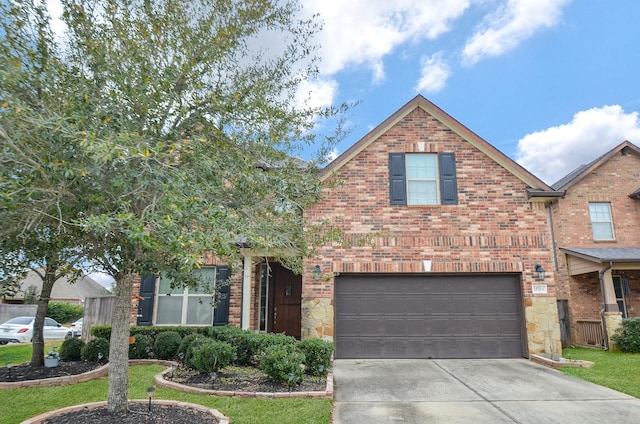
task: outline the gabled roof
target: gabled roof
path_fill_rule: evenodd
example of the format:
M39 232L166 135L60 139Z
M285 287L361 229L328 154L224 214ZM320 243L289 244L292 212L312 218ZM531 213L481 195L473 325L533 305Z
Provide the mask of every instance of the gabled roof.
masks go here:
M87 275L81 277L74 283L70 282L67 277L63 277L54 283L51 295L51 299L62 300L77 300L83 302L86 297L96 297L103 296L108 292L105 288ZM33 271L29 271L26 277L20 283L20 292L14 298L22 299L29 286L35 286L38 296L42 289L42 279Z
M630 194L629 197L634 198L632 199L640 200L640 186L639 188Z
M557 190L566 190L618 153L624 150L626 152L633 152L640 156L640 148L629 141L625 141L594 160L587 164L583 164L568 174L552 185L553 188Z
M417 95L410 101L376 127L325 167L320 173L320 179L326 179L375 141L392 127L417 108L421 108L445 126L485 154L522 181L535 191L536 195L530 197L544 197L540 194L549 192L553 193L553 189L521 166L511 159L431 102L421 95Z

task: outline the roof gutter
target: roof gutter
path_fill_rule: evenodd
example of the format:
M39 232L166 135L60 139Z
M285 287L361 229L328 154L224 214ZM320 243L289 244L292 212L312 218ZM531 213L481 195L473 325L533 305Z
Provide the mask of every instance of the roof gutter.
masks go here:
M604 348L609 351L609 339L608 334L607 323L605 317L606 304L605 293L604 281L603 277L605 273L613 267L613 262L610 261L604 268L599 271L599 276L600 288L602 300L602 307L600 311L601 318L603 327L604 344Z
M526 189L527 193L528 199L547 200L551 200L559 198L564 198L566 191L553 191L537 189Z

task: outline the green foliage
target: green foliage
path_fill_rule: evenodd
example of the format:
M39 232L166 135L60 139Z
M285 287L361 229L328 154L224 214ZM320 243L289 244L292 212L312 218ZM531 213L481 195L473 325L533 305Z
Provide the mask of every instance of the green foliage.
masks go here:
M81 354L84 347L85 343L82 339L73 337L65 340L62 344L59 353L60 359L64 361L76 361L82 359Z
M24 303L27 304L37 304L38 298L39 296L38 291L36 286L31 285L30 284L25 291L24 298Z
M135 341L129 345L129 359L146 359L150 358L150 354L152 351L154 342L152 337L144 334L140 334L135 336Z
M102 338L95 338L88 341L81 351L81 359L87 361L98 361L99 353L102 353L102 360L108 359L109 355L109 340Z
M623 352L632 353L640 353L640 318L631 318L627 319L623 319L621 327L618 330L612 337L612 339Z
M274 344L266 349L261 360L261 369L273 380L282 382L286 384L290 387L301 382L304 377L304 369L303 365L305 358L304 354L293 344Z
M99 338L103 338L107 340L110 340L111 336L111 325L95 325L91 327L90 332L92 337Z
M179 333L174 331L167 331L158 334L154 343L154 353L157 359L171 359L177 355L182 339Z
M61 323L69 323L74 321L78 319L83 316L84 310L82 306L64 302L50 302L48 305L47 316Z
M210 336L216 339L233 345L236 349L237 357L236 362L240 365L250 365L254 364L256 356L259 354L259 350L262 342L262 336L250 331L231 326L219 326L217 327L210 327L209 332Z
M294 337L286 335L282 333L272 333L268 334L260 334L258 341L258 356L262 356L266 350L273 346L297 345L298 341Z
M183 355L182 358L183 364L188 368L194 368L193 359L194 349L209 340L208 338L202 335L198 334L193 334L185 337L179 348L178 356Z
M306 367L305 372L310 375L316 376L327 375L331 362L331 358L333 351L333 343L321 339L313 338L309 338L299 342L298 347L305 356L305 360L304 363Z
M215 372L222 368L229 366L235 360L236 356L235 348L227 343L211 339L199 343L191 345L193 367L202 373L208 373Z

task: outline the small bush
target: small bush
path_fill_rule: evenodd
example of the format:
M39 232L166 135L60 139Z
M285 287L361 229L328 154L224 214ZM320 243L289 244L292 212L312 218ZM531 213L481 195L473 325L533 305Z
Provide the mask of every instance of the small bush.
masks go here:
M59 352L59 356L61 360L66 361L76 361L81 359L81 355L82 349L85 345L84 341L79 338L70 338L65 340L62 344Z
M153 348L156 358L161 359L171 359L177 355L181 342L182 342L182 338L178 332L171 331L167 331L158 334L154 343Z
M327 341L315 338L301 340L298 347L305 356L305 363L306 367L305 372L310 375L316 376L327 375L331 361L331 356L333 352L333 344Z
M153 338L147 335L141 334L135 336L135 341L129 345L129 359L148 359L152 350L153 343Z
M640 353L640 318L631 318L622 320L622 325L612 337L612 339L619 347L623 352L634 353Z
M98 361L98 354L102 352L102 359L108 359L109 353L109 340L102 338L94 338L87 343L81 350L81 359L88 361Z
M192 357L193 359L193 351L192 347L200 345L208 339L206 337L200 334L190 334L183 338L178 350L178 357L181 353L183 355L182 360L184 365L189 368L193 368Z
M235 348L231 345L227 343L211 339L208 339L201 344L191 345L193 367L202 373L209 373L214 372L221 368L229 366L236 358Z
M69 323L74 321L78 319L83 316L84 310L82 306L64 302L49 302L47 309L47 316L55 320L60 323Z
M92 337L101 338L103 338L107 340L110 340L111 334L111 325L93 325L95 326L91 326L90 333Z
M277 345L277 344L269 347L265 350L261 362L261 369L273 380L282 382L290 387L303 381L304 375L303 363L305 359L304 354L298 349L296 345L290 344Z

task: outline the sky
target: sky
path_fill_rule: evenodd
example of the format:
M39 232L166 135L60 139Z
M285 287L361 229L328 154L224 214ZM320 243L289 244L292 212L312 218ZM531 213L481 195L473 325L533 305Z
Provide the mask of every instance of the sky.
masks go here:
M419 93L423 95L465 126L548 184L552 184L582 164L587 163L626 140L640 145L640 47L639 2L631 0L399 0L301 0L306 13L318 13L325 25L316 40L320 47L321 80L312 84L312 100L321 105L355 101L360 103L346 114L350 133L336 148L335 154L340 154Z
M316 38L320 57L320 80L308 82L312 102L317 105L337 105L344 102L359 102L346 116L350 133L336 148L334 155L340 154L418 94L423 95L465 126L548 184L552 184L582 164L589 162L626 140L640 145L640 49L639 0L374 0L299 0L303 6L302 15L318 14L324 26ZM54 15L59 7L56 0L49 0ZM111 280L103 281L99 283L109 287Z

